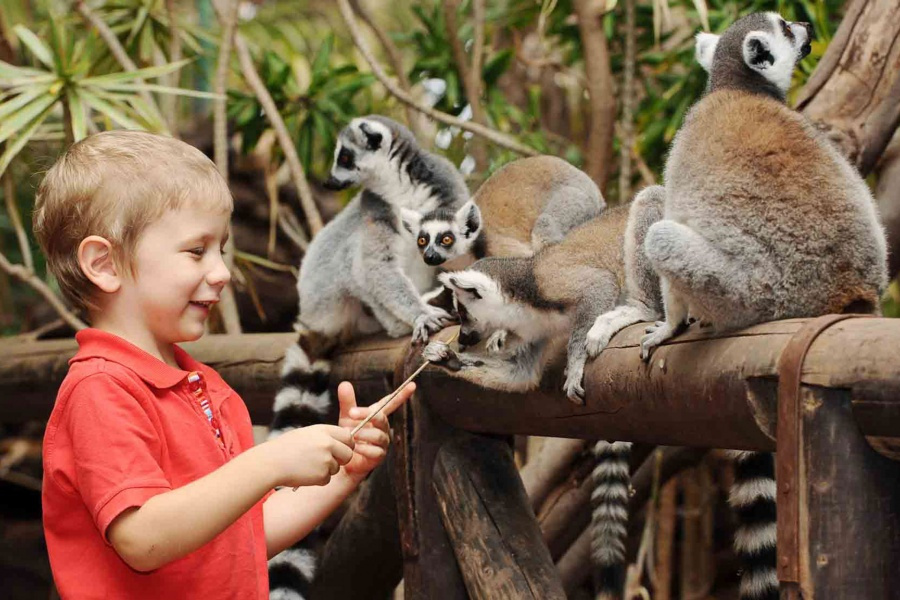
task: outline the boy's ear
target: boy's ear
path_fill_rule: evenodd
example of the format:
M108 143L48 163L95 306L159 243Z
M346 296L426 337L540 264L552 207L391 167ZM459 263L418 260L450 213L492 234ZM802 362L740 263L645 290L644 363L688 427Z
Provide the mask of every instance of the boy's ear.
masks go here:
M102 291L108 293L115 293L121 286L121 276L112 255L112 244L105 238L98 236L89 236L80 243L78 250L78 260L80 268L87 278Z

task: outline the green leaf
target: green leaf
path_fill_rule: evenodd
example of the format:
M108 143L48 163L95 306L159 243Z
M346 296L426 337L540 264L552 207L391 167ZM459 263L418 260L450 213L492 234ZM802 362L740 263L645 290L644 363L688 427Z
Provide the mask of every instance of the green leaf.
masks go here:
M483 65L482 72L482 78L487 85L493 85L502 74L506 71L510 64L513 57L513 49L506 49L497 53L493 56Z
M19 135L12 143L7 145L5 151L0 158L0 175L2 175L11 162L15 157L30 140L52 110L52 105L48 107L34 119L31 122Z
M48 94L37 98L32 102L8 117L0 125L0 143L6 140L15 133L27 127L57 101L57 94Z
M49 90L50 86L46 85L35 86L0 104L0 123L8 116L14 113L37 98L44 94Z
M112 83L116 83L130 81L137 79L154 79L178 70L191 62L194 59L185 59L183 60L165 65L144 68L131 72L119 72L87 78L82 80L82 85L103 86Z
M323 42L315 58L311 68L313 81L314 80L321 77L326 74L329 64L330 57L334 43L334 38L333 34L329 34Z
M11 84L8 80L25 80L33 78L55 78L54 74L44 71L28 67L23 67L10 64L0 60L0 87L5 87Z
M36 58L52 69L54 68L54 59L50 48L31 31L23 25L17 25L12 28L17 36Z
M103 86L103 89L110 91L135 92L143 90L160 93L187 96L191 97L215 100L225 99L225 96L210 92L195 91L190 89L173 87L154 84L123 83L121 84L112 84Z
M96 111L105 117L117 123L121 126L127 129L131 129L144 130L145 128L139 123L125 114L124 109L104 100L94 93L83 89L81 92L82 99Z
M85 114L85 108L77 89L67 88L66 94L71 122L71 127L73 134L74 142L77 142L86 137L87 133Z

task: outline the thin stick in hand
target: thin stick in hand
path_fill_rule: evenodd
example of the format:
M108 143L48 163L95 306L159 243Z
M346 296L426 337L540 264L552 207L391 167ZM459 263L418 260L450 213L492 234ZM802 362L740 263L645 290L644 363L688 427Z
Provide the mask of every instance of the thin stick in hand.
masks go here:
M375 405L378 407L371 411L367 417L352 430L351 437L353 437L383 409L423 370L430 364L430 361L426 361L414 372L388 397L380 401ZM452 338L445 343L449 344L458 338L459 333L458 331Z

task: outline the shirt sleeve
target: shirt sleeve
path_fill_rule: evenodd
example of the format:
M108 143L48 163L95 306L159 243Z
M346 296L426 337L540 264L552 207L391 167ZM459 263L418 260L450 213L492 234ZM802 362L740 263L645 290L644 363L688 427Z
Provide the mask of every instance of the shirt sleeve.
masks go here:
M151 418L133 390L109 374L101 373L89 377L78 383L70 397L64 419L72 445L76 486L98 529L106 540L108 525L127 508L140 506L153 496L172 488L160 465L161 445L158 431Z

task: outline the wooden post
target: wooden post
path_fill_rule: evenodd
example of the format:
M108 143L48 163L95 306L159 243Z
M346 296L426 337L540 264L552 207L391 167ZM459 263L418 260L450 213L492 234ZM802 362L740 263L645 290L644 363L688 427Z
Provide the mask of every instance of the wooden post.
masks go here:
M805 599L820 598L847 600L862 598L881 599L896 598L900 587L900 464L877 453L867 444L854 419L850 393L804 385L801 392L801 435L800 584L801 597Z
M481 436L465 435L446 445L439 451L435 467L434 482L444 526L450 537L469 595L474 599L532 598L544 600L566 597L549 553L541 538L541 534L523 486L517 474L509 445L500 440Z
M417 599L444 598L455 599L468 597L449 539L442 525L438 505L432 486L432 474L438 452L443 444L459 434L433 414L423 399L425 393L420 386L412 399L395 415L394 430L394 455L392 465L393 488L398 491L396 495L403 559L404 593L406 598ZM395 379L398 385L416 368L421 360L418 352L411 352L396 374Z

